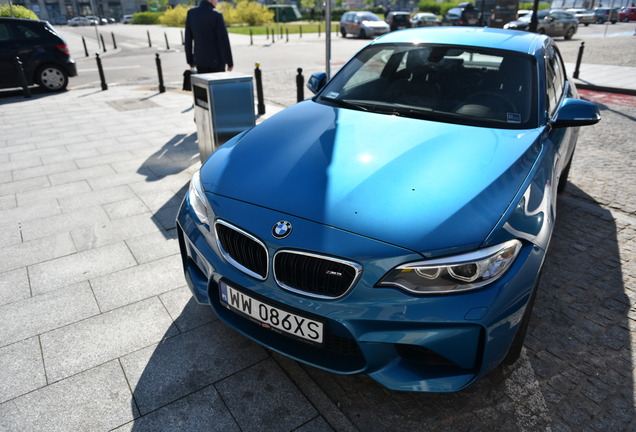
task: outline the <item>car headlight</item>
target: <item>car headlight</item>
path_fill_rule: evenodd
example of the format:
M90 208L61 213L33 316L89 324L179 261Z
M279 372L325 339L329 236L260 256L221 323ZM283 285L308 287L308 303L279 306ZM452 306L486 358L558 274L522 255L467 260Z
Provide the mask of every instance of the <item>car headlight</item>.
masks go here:
M198 220L203 224L210 225L209 223L207 211L207 201L201 182L200 171L197 171L193 176L190 183L187 198L188 196L188 201Z
M521 248L521 242L517 240L511 240L504 243L465 254L439 259L409 263L396 267L383 277L377 285L379 287L397 287L413 293L449 293L474 289L482 287L499 279L513 263Z

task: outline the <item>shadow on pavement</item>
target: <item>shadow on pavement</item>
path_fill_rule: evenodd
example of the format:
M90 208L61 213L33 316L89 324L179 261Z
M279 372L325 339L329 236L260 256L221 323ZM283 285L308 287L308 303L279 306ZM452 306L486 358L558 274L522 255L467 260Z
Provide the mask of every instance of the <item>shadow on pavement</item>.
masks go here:
M181 134L177 135L164 144L158 151L153 154L138 168L137 172L145 176L147 182L157 182L168 176L179 174L200 161L196 132L189 135ZM173 238L168 231L175 228L175 221L178 209L188 189L189 180L168 200L155 212L152 219L164 235Z
M625 226L614 220L610 212L598 206L593 199L570 183L567 190L578 198L560 197L557 208L557 220L521 358L512 367L500 366L463 391L453 394L420 394L390 392L365 376L339 376L304 365L302 367L355 425L363 431L438 431L450 429L460 431L485 430L548 430L559 431L580 430L617 431L628 430L634 417L632 346L629 329L629 300L625 292L622 276L619 239Z

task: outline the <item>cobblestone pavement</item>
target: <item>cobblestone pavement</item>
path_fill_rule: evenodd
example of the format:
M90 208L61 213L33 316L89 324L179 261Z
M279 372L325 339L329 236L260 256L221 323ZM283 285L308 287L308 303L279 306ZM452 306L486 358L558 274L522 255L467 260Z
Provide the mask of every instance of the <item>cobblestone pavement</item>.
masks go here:
M302 367L359 429L365 431L601 431L627 431L636 428L634 393L634 353L636 344L631 335L636 329L636 183L634 179L636 149L633 138L636 127L636 107L600 103L603 119L598 125L582 129L567 189L559 199L557 224L546 261L522 357L513 367L499 367L463 392L447 395L396 393L385 389L366 376L343 376L331 374L306 366Z

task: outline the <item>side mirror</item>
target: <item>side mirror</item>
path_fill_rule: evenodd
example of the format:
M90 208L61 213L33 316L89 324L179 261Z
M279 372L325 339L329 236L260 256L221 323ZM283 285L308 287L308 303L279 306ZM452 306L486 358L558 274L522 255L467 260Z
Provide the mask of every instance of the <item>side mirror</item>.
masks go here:
M554 120L550 123L554 128L569 127L574 127L592 125L598 123L601 119L601 115L597 105L591 102L578 99L569 98L565 99L558 112Z
M307 88L315 94L319 92L323 88L326 83L326 79L327 75L323 72L318 72L313 74L312 74L306 85Z

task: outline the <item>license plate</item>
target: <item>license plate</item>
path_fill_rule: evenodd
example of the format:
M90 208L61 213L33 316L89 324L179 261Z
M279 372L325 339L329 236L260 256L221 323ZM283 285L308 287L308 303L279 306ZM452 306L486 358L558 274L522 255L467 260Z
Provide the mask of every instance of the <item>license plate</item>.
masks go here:
M231 310L247 316L262 327L267 328L308 341L321 344L323 341L323 323L292 313L286 311L262 302L220 281L221 300L223 304Z

